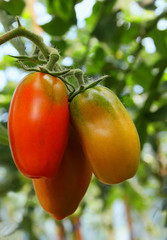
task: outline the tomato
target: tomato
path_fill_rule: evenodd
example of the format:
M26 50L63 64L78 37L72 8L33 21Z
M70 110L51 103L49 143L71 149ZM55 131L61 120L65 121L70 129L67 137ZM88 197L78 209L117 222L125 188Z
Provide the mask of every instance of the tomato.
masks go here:
M67 146L62 162L58 171L52 178L47 178L33 179L33 185L39 201L44 210L53 216L57 219L60 220L71 214L76 210L88 187L91 179L92 173L91 168L89 162L85 158L83 151L76 132L74 129L71 129L71 132Z
M96 86L98 87L90 88L75 96L71 102L70 108L72 123L79 135L82 143L85 154L91 165L94 173L101 182L108 184L112 184L119 183L133 176L136 172L138 167L140 155L140 144L138 135L135 127L127 111L113 92L106 88L101 86Z
M68 95L66 88L63 82L59 79L50 75L36 72L37 73L32 73L25 77L21 83L17 86L12 99L9 112L8 127L10 146L14 161L19 170L26 176L31 178L50 177L55 174L58 169L65 150L68 138L69 128L69 118Z

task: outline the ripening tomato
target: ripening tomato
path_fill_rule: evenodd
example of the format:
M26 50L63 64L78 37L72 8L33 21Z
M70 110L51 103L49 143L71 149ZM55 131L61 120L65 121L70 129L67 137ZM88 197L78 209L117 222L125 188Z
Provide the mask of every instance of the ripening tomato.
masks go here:
M77 133L72 128L65 153L59 169L57 173L51 178L47 178L33 179L33 185L39 201L44 210L53 216L58 220L60 220L71 214L76 210L88 187L91 179L92 173L91 168L89 162L85 158Z
M79 94L74 97L70 105L70 108L72 123L79 135L87 158L90 162L94 173L101 182L108 184L112 184L119 183L129 178L133 177L137 170L140 156L140 144L138 135L135 127L127 111L113 92L106 88L101 86L96 86L98 87L90 88Z
M26 76L21 83L17 86L12 99L9 111L8 127L10 146L14 161L19 170L26 176L31 178L50 177L56 173L58 169L65 150L69 131L69 119L68 96L66 88L63 82L59 79L50 75L36 72L37 73L32 73Z

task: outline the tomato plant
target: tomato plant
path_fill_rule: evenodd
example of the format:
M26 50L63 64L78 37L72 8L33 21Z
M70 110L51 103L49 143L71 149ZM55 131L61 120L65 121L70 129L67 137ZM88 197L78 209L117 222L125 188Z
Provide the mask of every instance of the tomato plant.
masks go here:
M8 127L10 145L14 161L19 170L26 176L31 178L50 177L56 173L59 167L66 145L68 137L69 127L68 93L64 84L60 79L44 73L32 73L26 76L21 83L17 86L12 99L9 112Z
M87 158L90 162L94 173L99 180L107 184L112 184L119 183L133 176L136 172L138 167L140 155L140 147L139 138L135 127L128 113L120 101L113 92L106 88L101 86L90 88L75 96L70 105L72 123L79 135Z
M90 165L88 161L86 160L78 135L74 129L71 129L71 131L69 139L65 153L62 162L58 171L52 178L48 178L33 179L34 188L40 203L44 210L52 215L57 219L62 219L67 216L72 214L76 210L88 187L91 179L92 173Z
M136 172L138 167L140 155L140 144L138 135L135 127L128 113L120 101L113 92L108 89L97 84L109 76L104 76L98 80L85 83L83 73L80 69L66 69L61 67L59 63L59 54L57 49L45 45L42 38L22 27L18 20L18 28L6 34L0 39L0 43L3 43L18 36L23 36L33 41L38 47L40 51L35 51L36 64L33 59L26 56L17 57L25 70L35 71L23 79L15 91L10 105L8 126L10 147L15 163L18 168L24 175L33 179L34 188L40 203L44 210L57 219L61 219L75 212L89 185L91 178L93 172L100 181L107 184L112 184L119 183L133 176ZM34 65L33 67L27 67L25 64L29 58ZM69 111L71 115L71 124L70 137L69 135ZM71 77L77 79L77 84L71 82ZM77 90L73 84L78 86Z

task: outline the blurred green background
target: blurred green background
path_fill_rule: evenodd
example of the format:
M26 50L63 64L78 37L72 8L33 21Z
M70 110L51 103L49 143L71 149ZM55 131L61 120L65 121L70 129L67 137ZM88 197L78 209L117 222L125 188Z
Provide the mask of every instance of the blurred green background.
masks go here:
M47 44L56 47L61 55L60 63L67 68L81 68L87 77L96 79L101 75L109 74L111 78L101 83L114 91L124 104L135 123L139 133L142 150L139 169L135 177L121 184L110 186L100 183L93 177L88 190L80 206L74 215L61 221L56 221L42 210L34 193L31 181L19 173L14 164L11 156L6 135L6 131L9 106L14 89L27 73L21 69L18 63L7 55L32 54L33 44L28 40L19 38L0 46L0 239L38 240L72 240L163 240L167 240L167 0L124 0L40 0L0 0L0 35L16 26L15 15L20 16L20 21L24 26L42 36Z

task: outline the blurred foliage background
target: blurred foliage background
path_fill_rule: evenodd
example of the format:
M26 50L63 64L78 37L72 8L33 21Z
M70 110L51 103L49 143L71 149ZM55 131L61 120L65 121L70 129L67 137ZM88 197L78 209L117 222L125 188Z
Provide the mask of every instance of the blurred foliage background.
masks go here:
M87 240L91 239L102 240L167 240L167 120L167 0L128 0L124 1L118 0L6 0L0 0L0 35L16 26L15 15L20 16L21 23L29 29L41 35L47 44L56 47L60 52L61 56L60 63L67 68L81 68L88 78L96 78L108 73L112 78L101 83L114 91L124 104L135 123L139 133L142 149L140 165L136 176L132 179L121 184L110 186L102 184L93 178L89 188L80 206L74 215L62 221L56 221L43 211L38 202L33 190L31 180L25 178L19 173L14 164L11 156L6 133L9 106L13 92L18 83L27 73L21 69L18 63L7 55L31 55L33 48L32 43L25 39L19 38L0 46L0 239L39 240L51 239L60 240L68 239Z

